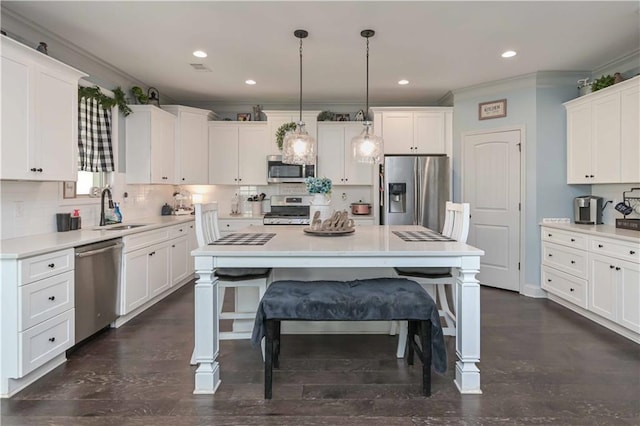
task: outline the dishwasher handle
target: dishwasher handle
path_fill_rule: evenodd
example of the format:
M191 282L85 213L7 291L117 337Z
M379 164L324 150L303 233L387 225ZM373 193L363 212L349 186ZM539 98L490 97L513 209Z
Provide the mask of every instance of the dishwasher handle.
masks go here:
M119 249L123 247L123 243L118 243L107 247L95 250L93 250L85 252L80 252L75 254L76 257L81 258L91 256L111 250L115 249Z

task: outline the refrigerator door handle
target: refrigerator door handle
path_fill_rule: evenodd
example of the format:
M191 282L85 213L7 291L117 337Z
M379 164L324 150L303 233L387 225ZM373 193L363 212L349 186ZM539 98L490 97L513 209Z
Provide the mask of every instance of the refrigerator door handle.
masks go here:
M413 166L414 171L413 175L414 181L414 193L413 197L414 203L414 213L413 218L414 216L413 224L418 225L422 223L422 218L419 217L420 212L419 203L420 205L419 195L420 193L419 188L420 182L419 161L418 157L414 157L414 168Z

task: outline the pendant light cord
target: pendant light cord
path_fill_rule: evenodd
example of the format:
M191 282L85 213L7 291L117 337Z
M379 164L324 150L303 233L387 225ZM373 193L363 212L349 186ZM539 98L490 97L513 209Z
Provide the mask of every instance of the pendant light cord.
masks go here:
M300 56L300 85L299 106L300 106L299 113L299 121L302 122L302 58L303 42L301 37L300 42L299 54Z
M366 40L366 109L365 118L366 116L366 121L369 121L369 110L368 106L369 102L369 37L367 37Z

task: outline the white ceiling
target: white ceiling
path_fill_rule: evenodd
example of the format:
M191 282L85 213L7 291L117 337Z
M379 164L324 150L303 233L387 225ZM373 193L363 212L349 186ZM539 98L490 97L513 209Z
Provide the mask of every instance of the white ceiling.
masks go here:
M298 41L292 34L296 28L306 29L310 34L303 44L304 103L364 103L365 85L365 41L360 35L361 29L370 28L377 32L370 42L370 104L434 105L448 91L538 71L590 71L637 50L640 44L639 1L611 2L520 2L446 1L438 2L358 1L284 2L208 1L122 2L100 1L60 2L2 1L2 6L93 54L133 77L155 87L177 101L246 102L256 103L297 102L299 93ZM189 63L202 63L212 70L206 73L193 71ZM499 54L508 48L519 52L515 58L504 60ZM197 59L191 55L198 48L210 54L206 59ZM243 83L249 77L259 82L254 87ZM409 79L409 86L398 86L399 79Z

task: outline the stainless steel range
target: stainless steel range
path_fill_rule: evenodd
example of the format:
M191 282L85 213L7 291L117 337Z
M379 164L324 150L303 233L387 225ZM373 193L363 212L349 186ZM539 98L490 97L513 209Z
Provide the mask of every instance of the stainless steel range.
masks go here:
M271 198L271 211L264 215L263 224L268 225L307 225L310 223L309 212L310 202L313 196L307 195L273 195Z

